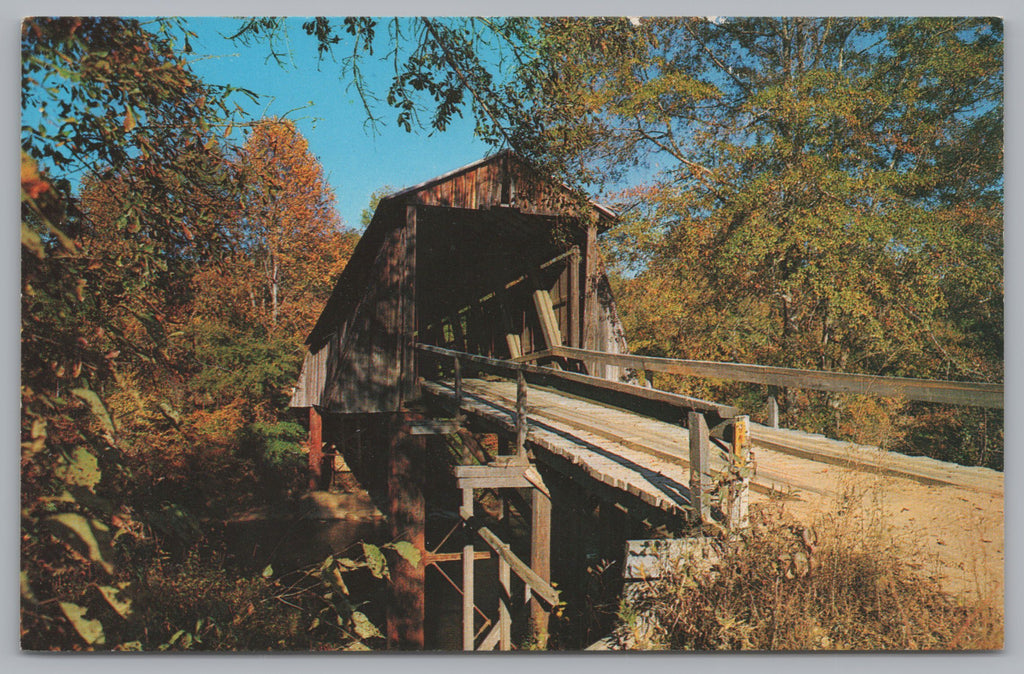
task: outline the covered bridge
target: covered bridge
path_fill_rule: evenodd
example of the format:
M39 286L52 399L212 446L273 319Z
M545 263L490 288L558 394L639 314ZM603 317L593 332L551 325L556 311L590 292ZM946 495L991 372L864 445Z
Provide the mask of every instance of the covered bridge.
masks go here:
M499 358L516 358L557 345L624 354L626 345L596 243L598 233L609 227L616 217L611 210L571 193L565 186L546 180L510 151L505 151L383 198L306 342L308 351L290 406L341 414L397 412L416 395L416 359L410 346L416 341ZM616 378L620 370L595 363L591 375Z
M437 379L439 363L423 350L435 347L505 361L537 360L570 376L588 375L618 381L625 370L613 364L537 356L559 346L617 354L628 351L596 240L615 220L615 213L540 175L520 158L506 150L382 199L306 342L308 350L290 405L297 410L309 409L310 488L328 487L334 455L340 454L388 516L393 537L410 541L426 554L427 507L447 512L459 505L454 466L428 458L457 429L464 447L478 442L486 446L478 456L509 458L510 443L491 429L469 434L465 416L458 413L446 430L428 431L432 419L453 416L428 404L420 387L424 377ZM399 648L423 648L426 571L395 559L388 617L388 645ZM542 524L534 526L530 568L523 572L548 591L550 494L535 489L533 514ZM483 645L508 644L507 618L493 638L484 638ZM465 630L473 629L472 589L464 615ZM522 451L524 431L518 443L518 481L527 465ZM533 624L546 624L546 617L533 600ZM463 569L463 582L472 586L473 568ZM467 632L462 643L472 648L475 637ZM473 565L473 554L464 552L465 564ZM472 517L472 486L469 498L467 517ZM455 463L475 460L466 455Z

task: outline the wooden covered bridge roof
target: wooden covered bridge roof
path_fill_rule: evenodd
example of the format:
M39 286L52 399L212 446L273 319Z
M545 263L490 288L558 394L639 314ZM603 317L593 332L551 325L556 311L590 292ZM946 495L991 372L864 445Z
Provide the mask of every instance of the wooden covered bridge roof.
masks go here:
M610 226L617 216L608 208L573 193L563 184L545 178L515 154L504 151L383 198L306 341L308 351L291 402L291 407L314 407L341 413L397 411L415 388L415 369L411 343L418 341L506 358L561 345L621 353L626 347L596 243L596 234ZM536 291L542 291L552 310L547 316L536 302Z

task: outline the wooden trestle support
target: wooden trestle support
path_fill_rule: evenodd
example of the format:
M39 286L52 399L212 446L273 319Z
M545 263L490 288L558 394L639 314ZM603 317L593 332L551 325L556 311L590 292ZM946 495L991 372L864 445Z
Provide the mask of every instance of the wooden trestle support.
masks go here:
M508 436L515 439L510 454L490 458L483 464L477 462L484 456L466 446L460 465L455 467L456 486L461 492L460 516L464 537L461 554L462 572L462 650L511 650L512 574L524 583L524 599L530 606L530 637L535 647L545 649L550 611L559 604L559 592L551 585L551 494L528 450L527 384L524 374L530 366L505 362L502 368L516 370L503 373L516 379L516 396L513 428L508 428ZM722 506L726 528L733 529L746 527L750 464L748 417L736 414L710 430L704 412L691 410L686 418L690 453L691 518L701 522L712 522L712 493L715 478L710 469L709 447L713 441L730 456L726 501ZM432 348L428 349L436 355L448 356L452 361L452 420L415 421L394 436L391 464L392 493L401 497L392 500L395 535L403 535L422 549L422 479L423 470L407 457L410 445L406 436L463 432L463 359L483 364L488 359ZM530 562L520 559L498 535L474 516L475 490L507 490L530 489ZM486 618L479 633L476 629L476 615L480 613L475 601L476 559L496 555L500 588L496 623ZM422 604L396 597L395 609L411 612L389 621L389 638L394 647L403 648L422 646L422 624L418 633L411 629L415 621L422 621ZM422 597L423 569L415 576L407 568L401 582L396 578L396 594L418 587ZM456 555L432 555L424 551L427 563L454 561ZM399 529L402 523L418 526L420 534L415 540ZM475 541L482 541L489 551L476 551Z
M525 599L530 605L530 628L532 641L539 649L546 647L549 611L558 604L559 593L550 583L551 494L536 467L530 462L526 448L528 428L526 405L527 385L521 371L517 377L514 454L498 458L485 465L470 465L468 452L464 457L464 464L456 467L455 474L462 497L459 513L463 524L464 542L462 553L462 650L511 650L511 614L512 594L511 577L513 573L525 584ZM531 535L529 564L520 559L500 537L487 527L478 524L474 513L475 489L531 489ZM478 537L498 557L499 595L498 620L478 644L475 628L475 541ZM460 358L454 358L454 410L457 422L461 420L462 388Z

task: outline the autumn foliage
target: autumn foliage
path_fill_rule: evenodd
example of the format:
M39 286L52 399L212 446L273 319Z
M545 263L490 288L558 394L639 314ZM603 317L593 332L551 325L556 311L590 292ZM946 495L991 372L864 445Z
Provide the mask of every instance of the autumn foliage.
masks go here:
M278 119L252 124L248 140L238 148L227 138L229 89L206 86L194 76L169 35L182 27L166 21L157 33L131 19L28 19L23 27L22 261L22 646L31 649L153 649L173 643L179 625L169 622L160 602L145 602L147 583L171 560L215 552L208 523L260 499L283 496L298 483L301 429L286 412L287 393L300 365L303 339L353 246L355 236L343 229L318 162L293 124ZM289 439L272 457L262 453L261 433ZM75 189L64 177L73 170L85 175Z
M412 129L426 100L429 127L441 132L464 109L471 109L483 138L511 148L578 186L614 189L622 217L602 240L628 342L634 353L899 376L994 381L1003 379L1003 22L980 18L518 18L508 19L312 19L301 25L323 56L347 39L353 54L341 66L374 117L360 63L378 40L392 39L395 76L379 95L396 110L398 125ZM300 483L302 426L285 410L309 330L355 245L356 235L343 227L321 167L294 123L286 119L242 120L233 101L253 92L202 82L189 67L190 33L185 19L27 18L22 25L21 234L21 641L26 649L272 648L311 643L307 629L280 638L281 614L260 607L268 586L257 573L226 579L216 523L233 509L284 498ZM957 462L1003 467L1002 413L783 390L783 424ZM760 411L769 391L754 387L665 376L654 385ZM326 615L349 638L377 638L352 606L330 603ZM238 39L274 38L281 19L243 19ZM309 577L334 597L336 559ZM378 549L352 568L380 570Z

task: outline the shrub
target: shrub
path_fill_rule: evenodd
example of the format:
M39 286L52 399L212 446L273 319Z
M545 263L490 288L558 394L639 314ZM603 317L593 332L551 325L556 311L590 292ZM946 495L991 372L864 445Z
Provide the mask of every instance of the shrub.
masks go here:
M771 506L757 511L752 528L739 539L719 541L720 559L711 572L699 573L680 571L671 576L642 584L620 608L619 641L628 648L703 650L836 650L1002 649L1003 623L1001 611L984 600L962 601L945 594L934 581L916 575L882 536L853 536L842 517L818 531L792 523L780 507Z

